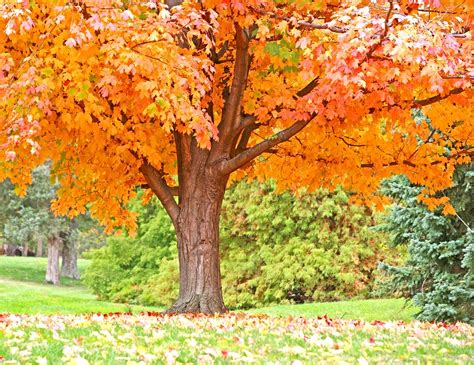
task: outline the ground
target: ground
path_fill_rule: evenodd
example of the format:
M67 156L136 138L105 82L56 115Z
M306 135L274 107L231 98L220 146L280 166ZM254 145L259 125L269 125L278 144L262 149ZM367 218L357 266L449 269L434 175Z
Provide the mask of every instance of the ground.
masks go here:
M464 324L432 324L409 320L416 309L397 299L367 300L271 307L219 316L163 316L156 312L157 308L130 306L97 301L79 282L65 281L60 288L42 284L44 259L0 257L0 314L0 341L0 364L138 364L211 363L220 364L250 362L256 363L303 364L319 362L339 364L344 363L356 364L409 362L459 364L468 364L474 356L474 327ZM87 261L80 261L80 266L83 270ZM131 310L134 314L123 313Z

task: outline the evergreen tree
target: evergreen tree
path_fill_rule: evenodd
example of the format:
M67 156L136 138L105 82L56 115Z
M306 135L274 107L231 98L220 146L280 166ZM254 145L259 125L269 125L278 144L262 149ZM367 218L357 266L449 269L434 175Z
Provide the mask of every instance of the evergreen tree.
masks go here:
M455 175L455 186L440 193L440 197L448 196L456 210L455 215L444 215L441 209L431 210L417 199L422 188L413 185L403 176L396 177L385 184L384 192L396 200L390 211L386 222L381 228L392 233L392 244L397 245L407 245L410 257L403 266L396 267L385 264L380 265L389 275L390 281L386 284L389 291L401 293L405 296L413 299L413 303L421 308L416 318L423 320L436 321L454 321L459 320L474 323L474 230L474 203L473 199L474 163L457 169Z

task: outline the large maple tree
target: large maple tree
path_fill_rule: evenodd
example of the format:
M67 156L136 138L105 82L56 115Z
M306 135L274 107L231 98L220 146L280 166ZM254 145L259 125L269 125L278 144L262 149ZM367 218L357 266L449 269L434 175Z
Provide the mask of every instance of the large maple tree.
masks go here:
M225 312L221 289L219 262L219 215L224 192L230 180L245 177L276 178L283 188L343 186L366 200L377 201L376 190L381 179L394 174L405 174L412 182L426 186L421 198L431 205L445 204L445 213L453 211L447 200L430 197L450 185L455 164L468 162L474 151L472 112L472 48L468 3L432 0L412 4L403 0L317 0L250 0L152 1L10 0L0 4L0 146L2 150L0 178L10 178L22 192L28 184L32 168L50 159L53 164L53 174L61 186L53 206L57 213L74 216L89 208L94 216L111 228L121 226L134 229L135 218L125 207L139 185L158 197L171 217L177 232L180 272L180 295L171 312ZM421 109L427 118L413 120L413 109Z

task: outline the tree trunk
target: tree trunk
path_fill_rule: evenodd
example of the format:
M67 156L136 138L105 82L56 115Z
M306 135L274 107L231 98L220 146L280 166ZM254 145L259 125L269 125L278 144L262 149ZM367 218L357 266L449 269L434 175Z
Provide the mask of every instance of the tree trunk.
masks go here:
M23 243L22 256L27 257L28 255L29 248L29 244L27 243L25 243L24 245Z
M43 240L41 237L39 240L38 238L37 247L36 256L39 257L43 257Z
M45 277L46 282L54 285L58 285L60 281L59 260L59 253L61 240L59 236L54 236L48 240L48 261L47 265L46 278Z
M194 180L195 183L189 191L182 194L180 202L181 208L177 224L177 235L180 276L180 283L179 298L167 313L181 313L185 312L214 314L215 313L222 313L226 311L222 295L219 250L219 217L227 179L220 179L207 176L202 176Z
M77 264L77 249L74 242L70 238L69 234L63 242L62 259L61 276L67 277L73 279L78 280L80 279L80 275Z

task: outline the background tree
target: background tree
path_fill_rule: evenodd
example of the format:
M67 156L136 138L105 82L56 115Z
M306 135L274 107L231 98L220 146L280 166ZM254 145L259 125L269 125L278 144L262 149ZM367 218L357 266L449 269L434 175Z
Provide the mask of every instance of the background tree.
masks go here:
M55 188L50 182L49 165L41 166L34 170L32 178L33 183L28 187L27 194L24 198L19 197L15 192L14 187L9 180L1 183L0 196L2 208L1 222L3 237L7 243L22 247L23 254L30 249L38 251L37 242L48 239L48 233L55 224L55 222L49 207L51 201L55 196Z
M455 176L455 186L439 194L441 199L449 197L457 211L455 216L445 216L440 209L431 210L417 200L421 188L410 183L406 178L401 176L388 182L383 190L397 201L391 209L386 223L381 228L392 233L394 245L408 245L409 260L402 266L381 265L391 278L386 287L391 292L400 293L409 298L413 298L413 303L421 308L417 316L418 319L433 321L474 321L474 203L472 195L474 180L474 163L457 170Z
M171 312L224 312L219 264L219 215L228 180L244 177L276 178L281 186L290 188L327 186L331 189L340 184L371 201L381 179L394 174L404 173L413 182L426 185L425 196L448 187L456 164L469 162L473 149L473 123L460 123L461 115L469 113L471 49L465 32L468 26L467 3L432 11L434 3L427 1L416 12L405 2L379 0L375 2L346 1L332 2L253 0L172 1L173 9L157 1L124 6L122 2L64 1L63 6L52 5L48 0L3 4L0 9L0 144L5 152L0 175L25 189L31 168L50 158L60 185L54 211L74 217L90 206L92 215L109 226L135 227L135 216L125 209L137 186L145 186L160 199L176 228L180 271L180 295ZM432 136L427 123L414 123L409 109L423 107L443 134ZM451 150L449 157L442 155L445 147Z
M86 216L80 216L72 220L55 216L50 208L51 201L55 198L58 186L51 182L50 167L48 163L35 169L32 174L32 182L28 187L25 197L19 197L14 190L14 186L8 180L3 182L0 187L0 203L3 207L0 221L3 239L16 247L21 247L24 255L30 249L39 251L44 241L47 245L48 259L46 281L55 284L59 284L60 274L78 280L80 276L77 266L77 246L76 241L82 235L78 232L91 230L91 219ZM62 255L62 264L60 267L60 259ZM97 230L97 235L101 234Z

